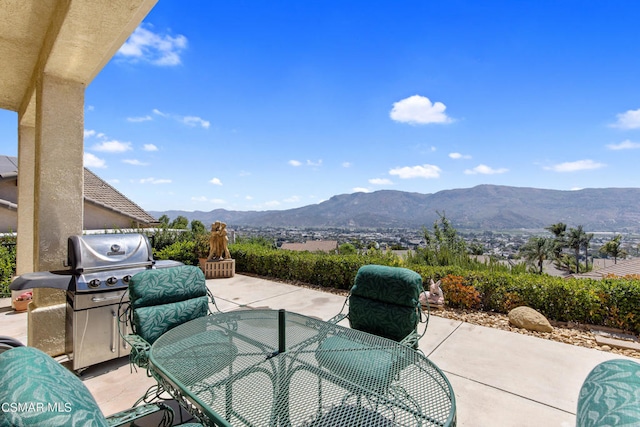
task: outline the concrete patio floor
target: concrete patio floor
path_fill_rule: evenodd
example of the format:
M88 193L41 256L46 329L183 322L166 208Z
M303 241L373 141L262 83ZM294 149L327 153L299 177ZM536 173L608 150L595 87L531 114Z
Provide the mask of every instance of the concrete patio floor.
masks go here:
M445 373L452 385L456 397L458 426L560 426L567 427L575 425L575 416L578 392L584 379L593 367L603 361L623 357L610 353L456 321L431 315L426 335L421 339L419 347ZM223 311L248 308L284 309L327 320L338 313L344 301L344 297L324 292L237 274L234 278L209 280L207 284L214 294L218 307ZM90 367L82 373L81 377L94 396L106 416L131 406L155 381L147 376L145 371L132 372L126 357ZM9 308L9 299L0 300L0 335L8 335L27 343L27 313L16 313Z

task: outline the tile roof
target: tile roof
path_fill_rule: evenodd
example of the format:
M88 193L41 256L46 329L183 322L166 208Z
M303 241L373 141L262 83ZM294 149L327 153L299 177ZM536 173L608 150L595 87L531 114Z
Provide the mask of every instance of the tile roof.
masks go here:
M105 208L110 209L145 224L158 222L155 218L92 172L86 168L84 170L84 194L85 200Z
M142 224L153 224L158 222L156 219L113 187L86 168L84 168L84 197L86 201L128 217ZM17 176L17 157L5 156L0 156L0 180L5 179L15 179ZM15 204L8 201L4 201L0 200L0 206L10 208L15 208Z
M308 241L304 243L282 243L281 249L287 250L300 251L306 251L313 252L317 251L328 252L334 251L338 249L338 242L334 240L314 240L312 241Z
M581 278L586 278L601 279L607 276L614 276L621 277L633 275L640 275L640 258L632 258L634 259L622 260L618 260L617 264L616 264L586 273L572 275L572 277Z

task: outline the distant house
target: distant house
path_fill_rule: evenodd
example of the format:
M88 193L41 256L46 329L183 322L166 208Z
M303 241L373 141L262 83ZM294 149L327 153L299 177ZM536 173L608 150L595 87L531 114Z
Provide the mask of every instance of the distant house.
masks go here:
M140 207L85 167L84 172L84 230L93 230L119 228L143 228L157 225L158 221ZM17 231L17 182L18 178L17 157L5 156L0 156L0 232Z
M585 273L577 274L573 274L569 277L580 278L589 278L598 280L609 276L622 277L636 275L640 275L640 258L632 258L634 259L620 260L615 264Z
M319 251L329 253L335 253L338 249L338 242L335 240L311 240L303 243L282 243L281 249L285 250L300 251L304 251L315 252Z

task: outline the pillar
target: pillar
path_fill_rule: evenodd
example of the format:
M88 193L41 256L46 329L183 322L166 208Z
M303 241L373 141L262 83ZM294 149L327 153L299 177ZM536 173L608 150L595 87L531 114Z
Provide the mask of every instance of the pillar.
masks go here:
M63 269L67 256L67 240L70 235L83 233L83 118L85 85L44 73L40 76L36 86L36 114L34 188L34 265L36 271L55 270ZM34 301L29 305L28 318L28 345L39 348L53 356L65 353L65 331L66 297L65 291L44 288L34 290Z

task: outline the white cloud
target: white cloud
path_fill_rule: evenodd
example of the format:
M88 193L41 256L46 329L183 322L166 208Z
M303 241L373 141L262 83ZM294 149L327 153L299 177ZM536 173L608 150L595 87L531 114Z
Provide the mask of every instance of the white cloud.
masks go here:
M300 161L296 160L290 160L289 159L288 164L292 166L297 167L301 166L303 164Z
M172 119L181 123L188 126L193 127L199 126L207 130L210 126L210 122L200 117L196 116L184 116L168 113L163 112L157 109L152 109L153 114L160 116L160 117Z
M86 108L87 111L94 111L94 109L95 109L93 105L88 105Z
M428 179L433 178L439 178L441 170L438 166L426 164L421 165L410 167L409 166L392 169L389 172L390 175L395 175L402 179L419 178L424 178Z
M180 54L187 46L187 38L182 35L173 36L166 34L154 33L151 25L145 25L144 23L139 26L117 52L117 56L126 58L131 62L137 62L141 61L150 63L159 66L172 66L181 64Z
M145 115L147 116L137 117L129 117L126 119L128 122L137 123L139 122L150 121L154 119L149 115Z
M149 178L140 179L138 182L142 184L165 184L170 183L173 181L170 179L158 179L151 177Z
M85 152L83 158L84 167L91 168L107 168L105 160L99 158L93 154Z
M249 195L247 195L246 197L245 195L245 200L253 200L253 197Z
M623 129L633 129L640 128L640 109L636 110L629 110L624 113L617 114L617 120L611 127Z
M606 145L607 148L611 150L621 150L632 149L636 149L640 148L640 143L633 142L629 140L626 140L618 144L610 144Z
M275 207L280 205L281 203L279 201L275 200L271 201L269 201L264 204L267 207Z
M350 162L343 162L342 165L342 167L347 168L351 167L352 165L352 163Z
M145 151L153 152L154 151L158 151L158 147L153 144L144 144L143 149Z
M208 200L209 199L205 196L200 196L198 197L192 197L191 199L192 201L201 202L207 202Z
M369 189L362 187L356 187L351 190L355 193L359 192L368 193L371 191Z
M87 138L96 135L96 131L94 130L90 130L84 129L84 138Z
M95 144L92 148L93 150L101 152L119 153L128 151L133 149L130 142L122 142L115 140L110 141L105 141L101 143Z
M123 162L131 165L138 166L146 166L149 164L140 161L136 159L125 159L121 161Z
M109 180L110 183L116 185L114 184L119 184L120 182L120 180L116 178L117 179L113 179Z
M299 201L300 199L300 197L295 195L288 198L284 199L284 202L289 203L294 203Z
M211 199L211 203L213 204L220 205L228 204L227 203L224 199L219 199L215 198L217 199Z
M322 159L320 159L316 162L309 160L308 159L306 164L309 166L315 167L319 167L322 166Z
M208 182L215 185L222 186L222 183L220 179L215 177Z
M210 128L210 122L199 117L195 116L186 116L181 119L181 121L185 124L189 126L198 126L198 125L206 129Z
M245 176L250 176L251 174L251 173L247 171L241 170L238 174L238 176L244 177Z
M443 123L450 123L454 121L445 114L446 106L440 102L433 103L426 97L418 95L414 95L394 103L390 114L390 118L395 121L403 123L416 124Z
M460 153L454 152L453 152L449 154L449 157L452 159L471 159L471 156L469 155L464 155Z
M566 162L546 167L544 167L545 170L549 170L557 172L572 172L584 170L590 170L599 169L605 167L606 165L602 163L596 162L592 160L586 159L588 160L582 160L571 162Z
M474 168L465 170L464 173L469 175L480 174L487 175L500 174L508 172L508 168L502 168L494 169L484 164L480 164Z
M369 183L375 185L391 185L394 183L390 180L385 178L374 178L368 180Z

